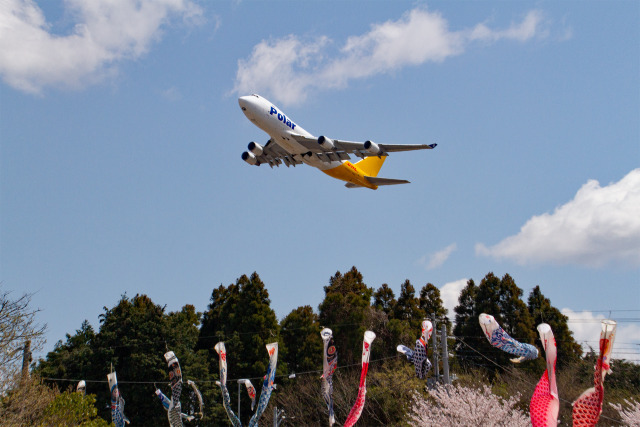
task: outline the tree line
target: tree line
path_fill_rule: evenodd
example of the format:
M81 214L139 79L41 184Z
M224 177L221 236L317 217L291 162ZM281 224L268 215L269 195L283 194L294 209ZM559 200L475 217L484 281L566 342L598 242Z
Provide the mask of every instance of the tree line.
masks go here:
M197 425L228 425L221 394L215 382L218 378L218 356L212 347L219 341L224 341L228 352L228 384L234 403L238 397L234 379L250 378L259 391L268 363L266 343L278 341L277 388L265 414L271 414L274 405L284 409L295 425L326 423L327 409L320 395L320 376L322 368L322 341L319 333L323 326L333 329L339 368L334 377L336 419L343 420L354 402L359 378L359 365L364 330L372 330L378 335L373 344L366 406L360 422L364 425L402 425L407 417L412 393L424 393L424 382L413 377L413 368L396 351L397 343L412 346L420 332L421 320L431 318L449 329L452 371L463 381L479 381L486 384L512 384L513 390L523 390L520 381L531 382L544 371L544 357L514 367L508 360L508 355L490 346L477 323L481 312L492 314L508 334L522 342L536 345L535 325L544 322L551 324L558 346L558 369L573 373L581 379L573 381L573 385L592 382L594 352L584 356L567 325L568 319L544 296L537 285L523 301L523 292L508 273L501 278L489 272L477 286L471 279L461 293L454 313L447 313L436 285L427 282L418 292L408 279L402 282L398 297L387 283L376 289L367 285L361 273L354 267L344 273L336 272L324 287L325 294L316 311L309 305L297 307L278 322L267 289L257 273L243 275L231 284L214 288L206 311L198 313L193 305L186 305L178 311L169 312L145 295L123 296L113 308L104 307L97 330L87 321L32 367L34 377L42 378L45 385L62 389L75 385L71 380L85 379L88 392L94 400L97 416L110 422L109 397L106 375L112 368L117 371L121 391L126 401L125 412L134 425L166 425L166 413L153 394L156 385L169 395L167 368L162 355L170 349L179 359L185 381L190 378L197 383L205 402L204 418ZM624 374L616 376L616 370L607 380L607 386L620 390L620 396L640 394L640 370L637 365L619 361ZM242 387L240 420L245 424L250 417L250 400ZM0 416L13 408L9 391L0 400ZM183 394L183 408L191 404ZM594 340L600 329L594 325ZM271 418L265 415L264 424Z

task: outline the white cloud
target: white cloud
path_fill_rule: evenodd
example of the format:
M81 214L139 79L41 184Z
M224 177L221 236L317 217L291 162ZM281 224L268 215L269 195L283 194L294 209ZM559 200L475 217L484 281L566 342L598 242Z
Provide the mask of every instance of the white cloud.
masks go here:
M461 279L456 281L447 283L440 288L441 298L443 302L443 306L448 310L448 316L453 322L455 319L455 314L454 309L458 304L458 300L461 290L467 285L468 279Z
M404 14L400 19L372 25L371 30L363 35L349 37L333 59L324 52L333 43L328 37L322 36L310 41L303 41L293 35L277 40L264 40L256 46L248 59L240 60L233 92L241 94L260 92L265 93L283 103L290 104L304 101L310 89L342 88L346 86L350 80L364 78L379 74L389 73L407 66L418 65L428 62L441 62L450 57L461 54L470 43L476 41L493 42L504 39L526 41L537 36L546 36L541 29L542 15L539 11L530 11L520 24L512 24L507 30L493 30L481 23L471 30L450 31L446 20L438 12L431 12L419 7Z
M584 350L588 351L590 346L598 353L601 327L601 320L605 319L605 315L595 315L593 312L587 311L576 312L568 308L564 308L560 311L569 318L568 323L569 327L573 333L575 340L582 345ZM612 354L612 358L619 359L640 360L640 326L633 323L618 323L617 326ZM616 320L615 317L611 320Z
M547 213L534 217L527 221L518 234L508 237L492 247L487 247L482 244L476 244L476 254L494 257L511 259L521 264L534 263L578 264L590 266L601 266L611 261L620 261L635 267L640 266L640 169L635 169L618 182L602 187L594 180L590 180L582 186L571 201L559 207L551 214Z
M68 11L78 20L71 34L63 36L52 34L42 11L33 0L4 0L0 5L0 74L6 83L20 90L31 93L39 93L46 87L52 86L70 88L79 88L115 74L118 61L137 58L147 52L151 44L160 37L160 28L166 25L171 17L180 16L188 24L201 23L202 10L190 0L141 0L99 1L69 0L65 2Z
M443 265L449 257L457 248L456 242L439 251L422 257L419 262L420 264L425 265L426 270L431 270L439 267Z

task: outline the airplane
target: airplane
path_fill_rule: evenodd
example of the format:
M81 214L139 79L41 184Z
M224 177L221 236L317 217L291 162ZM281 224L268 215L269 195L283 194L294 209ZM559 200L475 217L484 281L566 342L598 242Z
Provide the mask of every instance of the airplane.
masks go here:
M364 187L375 190L380 186L410 183L406 180L384 178L376 177L389 152L433 149L437 144L404 145L375 143L369 140L362 142L354 142L332 139L325 136L315 137L293 121L271 102L257 94L238 98L239 105L246 117L255 125L268 134L270 138L264 146L254 142L249 143L248 150L242 153L242 159L250 165L268 164L272 168L283 163L288 167L305 164L315 167L329 176L346 182L345 187L350 188ZM355 163L350 162L350 153L362 159Z

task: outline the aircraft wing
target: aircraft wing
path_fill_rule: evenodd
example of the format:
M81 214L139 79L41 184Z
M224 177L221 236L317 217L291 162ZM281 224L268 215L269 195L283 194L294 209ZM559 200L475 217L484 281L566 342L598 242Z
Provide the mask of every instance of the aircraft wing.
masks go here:
M278 166L283 163L288 167L302 164L302 161L295 156L285 150L271 139L270 139L262 149L263 151L261 155L255 156L257 161L256 165L265 164L269 164L271 167Z
M322 137L318 138L313 138L301 135L293 134L292 137L311 152L316 154L321 160L326 161L333 160L334 155L344 160L349 159L349 154L353 154L358 157L364 158L370 156L385 156L392 152L431 149L435 148L438 144L380 144L369 141L361 142L356 142L332 139ZM324 138L324 143L318 142Z

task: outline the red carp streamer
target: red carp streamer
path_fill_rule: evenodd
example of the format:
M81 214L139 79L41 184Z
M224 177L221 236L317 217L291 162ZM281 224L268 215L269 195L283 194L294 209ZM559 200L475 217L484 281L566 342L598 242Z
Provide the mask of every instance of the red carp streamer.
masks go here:
M366 379L368 368L371 348L371 344L376 337L375 333L371 331L366 331L364 334L362 360L362 368L359 389L356 401L349 414L345 422L344 427L352 427L357 422L360 417L364 407L366 391Z
M573 404L573 409L572 414L574 427L592 426L596 425L602 411L602 406L604 395L604 388L603 386L605 375L611 371L610 362L611 353L615 336L616 322L611 320L603 320L599 343L600 349L600 354L595 366L594 381L594 387L587 389Z
M536 387L530 403L530 416L533 427L556 427L559 408L559 399L555 375L555 368L557 357L557 350L554 336L550 326L546 322L537 326L546 356L546 369L542 377Z

